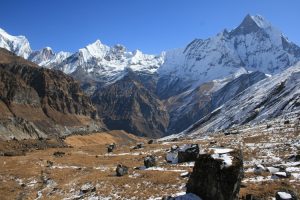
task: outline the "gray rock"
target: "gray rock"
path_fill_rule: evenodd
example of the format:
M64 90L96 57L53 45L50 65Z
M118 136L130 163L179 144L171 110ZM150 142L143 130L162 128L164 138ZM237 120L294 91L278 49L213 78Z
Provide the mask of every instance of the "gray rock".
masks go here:
M199 148L198 144L186 144L178 148L178 146L177 145L173 145L169 151L166 156L166 161L173 164L185 162L195 161L199 153Z
M149 155L145 157L144 160L144 164L146 168L152 167L156 166L156 160L155 156L151 155Z
M116 144L114 143L110 144L107 148L107 152L109 153L112 153L115 148L116 148Z
M254 174L256 175L260 175L267 170L265 168L263 165L259 164L260 165L256 165L254 170Z
M243 177L243 160L241 151L235 150L226 154L226 159L232 159L228 163L224 165L225 160L220 159L223 157L224 159L224 154L217 158L214 155L206 154L199 155L196 161L191 175L187 184L187 193L193 193L206 200L237 200L239 192L241 181Z
M183 162L187 162L194 161L196 160L200 150L198 144L188 144L181 147L178 152L178 161L179 163Z
M52 162L54 161L47 160L46 163L46 167L52 167L54 163Z
M153 144L154 142L153 138L152 140L151 138L148 142L148 144Z
M94 187L91 183L87 183L83 185L82 185L80 189L80 193L83 194L90 192L95 192L96 190L95 185Z
M296 155L291 155L288 159L288 160L293 161L295 162L300 161L300 154L294 154Z
M139 143L134 147L133 148L134 150L143 148L144 144L143 143Z
M116 169L116 175L119 176L123 176L127 174L128 174L128 167L121 164L118 164L117 168Z
M247 194L246 196L246 200L260 200L260 198L256 197L255 196L251 194Z
M53 153L53 156L58 157L63 157L65 154L65 152L64 152L57 151Z
M287 178L291 177L291 173L289 172L285 172L279 171L281 172L277 172L273 174L272 175L273 180L274 179L281 178Z
M192 193L188 193L188 194L181 195L176 197L170 197L170 196L162 199L165 200L202 200L201 198L196 195Z

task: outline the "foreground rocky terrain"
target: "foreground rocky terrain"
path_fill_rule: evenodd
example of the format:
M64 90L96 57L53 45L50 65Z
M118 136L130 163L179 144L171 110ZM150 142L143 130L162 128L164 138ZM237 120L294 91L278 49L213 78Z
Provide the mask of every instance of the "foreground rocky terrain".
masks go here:
M250 198L250 194L257 199L274 199L276 191L293 191L296 195L300 195L300 162L299 158L300 142L300 135L298 129L294 125L283 123L277 126L274 122L273 129L268 129L263 125L245 129L244 133L224 135L223 133L212 136L200 136L192 139L182 138L178 140L174 137L164 138L151 144L144 138L140 138L126 133L118 131L81 136L70 136L65 139L65 143L68 147L39 150L32 149L23 156L6 157L0 157L0 189L1 199L161 199L165 196L177 196L186 193L186 184L189 180L187 172L192 172L195 162L186 162L174 164L167 163L165 159L167 152L172 146L196 143L200 148L200 154L211 152L214 148L223 149L241 149L243 153L244 173L239 194L240 199ZM148 155L154 155L157 159L156 166L145 168L143 159ZM116 168L119 163L128 167L128 173L120 177L116 176ZM107 145L116 142L116 149L111 153L107 153ZM132 148L141 142L145 143L142 148ZM13 141L0 143L4 145Z

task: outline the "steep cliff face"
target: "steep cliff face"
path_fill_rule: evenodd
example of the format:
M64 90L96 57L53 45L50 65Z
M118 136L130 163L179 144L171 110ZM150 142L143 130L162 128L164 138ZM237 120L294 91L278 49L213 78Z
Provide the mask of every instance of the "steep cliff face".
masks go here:
M141 136L156 137L164 136L169 121L168 114L162 102L150 91L143 86L136 75L132 72L128 71L121 79L106 87L100 89L93 94L92 100L98 110L99 115L103 117L103 120L109 129L118 129L133 133Z
M101 122L97 117L95 108L92 105L89 97L85 96L81 90L78 83L71 77L67 76L61 72L40 68L35 64L25 60L3 49L0 49L0 108L2 113L0 123L0 130L2 138L7 138L11 134L21 138L32 137L46 137L52 135L63 135L78 131L87 132L93 129L99 129L103 126Z

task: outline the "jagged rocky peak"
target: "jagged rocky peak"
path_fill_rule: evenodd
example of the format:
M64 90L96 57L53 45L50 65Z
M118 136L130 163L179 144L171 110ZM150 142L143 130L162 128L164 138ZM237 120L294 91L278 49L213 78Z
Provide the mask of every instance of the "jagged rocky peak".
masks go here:
M259 39L263 42L263 40L268 40L275 46L282 46L282 38L285 38L284 37L281 31L274 26L267 20L263 17L259 15L252 16L248 15L244 18L243 22L238 26L238 27L234 29L229 33L229 37L236 37L243 36L251 34Z
M272 25L261 16L259 15L251 16L249 13L244 19L240 25L235 29L232 32L233 35L245 35L250 33L259 31L260 29L264 29L270 27Z
M30 60L36 63L40 63L46 60L48 60L52 58L52 57L56 55L55 54L51 48L50 47L46 47L41 50L32 52L28 58Z
M125 46L120 44L115 44L117 45L113 45L115 46L111 49L115 52L125 53L126 51L126 47Z
M50 47L46 47L42 49L37 51L32 52L28 58L28 60L29 60L43 67L49 68L53 68L55 65L60 63L65 59L71 55L71 53L62 51L58 53L55 53Z

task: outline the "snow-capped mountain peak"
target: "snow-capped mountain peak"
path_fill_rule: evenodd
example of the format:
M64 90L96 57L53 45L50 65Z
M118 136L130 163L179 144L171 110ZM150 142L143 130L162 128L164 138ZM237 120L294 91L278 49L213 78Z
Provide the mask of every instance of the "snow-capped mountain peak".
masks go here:
M248 14L243 20L241 24L236 28L232 31L232 34L236 34L236 35L240 34L244 34L244 35L259 31L259 30L264 29L274 29L274 28L270 22L269 22L264 18L260 15L258 15L252 16Z
M71 55L71 53L62 51L58 53L55 53L52 49L51 47L46 47L40 50L36 51L35 51L30 54L28 58L30 61L34 62L43 67L51 68L55 67L53 66L62 62L62 61Z
M51 51L53 51L51 47L45 47L44 50Z
M99 58L103 58L107 53L110 49L111 48L107 46L103 44L102 44L100 40L96 40L95 42L88 45L85 48L79 49L79 51L82 55L85 61L87 61L92 57Z
M36 51L32 51L30 45L30 44L25 36L14 36L9 34L4 30L0 28L0 47L8 50L16 54L17 55L36 63L41 66L49 68L51 68L55 65L62 62L65 59L71 55L71 53L67 52L63 52L55 53L50 47L46 47L40 50Z
M286 39L280 31L260 15L251 16L247 15L238 27L230 31L226 29L213 37L205 39L195 39L185 47L174 50L167 51L159 55L153 55L145 54L138 50L131 52L121 45L116 45L111 47L104 44L99 40L92 43L72 54L63 52L56 54L49 48L31 53L28 41L23 36L11 36L1 29L0 34L0 45L5 48L18 54L45 67L59 69L68 74L75 73L82 77L84 72L84 77L93 78L98 81L105 82L109 80L118 78L127 67L135 71L149 74L158 73L159 80L157 85L158 95L163 98L172 95L178 94L191 87L196 87L200 84L214 80L234 76L246 71L260 71L264 73L273 75L282 71L300 60L300 48ZM23 42L14 42L22 40L25 45L15 45ZM25 52L22 48L29 50Z
M272 27L271 23L266 20L263 16L259 15L252 16L248 15L249 16L250 16L255 23L261 28L265 28L263 29L270 27Z
M248 14L239 26L230 32L231 37L242 35L246 35L251 34L259 35L259 34L267 36L268 38L274 45L279 46L281 45L281 40L283 36L280 30L279 30L263 17L259 15L252 16Z
M21 56L27 59L28 58L32 51L30 47L30 45L26 37L24 36L13 36L7 33L7 32L0 28L0 47L3 48L4 48L16 54L16 55Z
M239 26L231 31L224 30L215 36L207 39L195 39L183 50L172 51L166 54L166 58L164 63L159 70L162 86L159 91L174 91L169 94L176 94L181 92L188 87L193 87L202 83L232 75L241 70L242 67L249 71L260 71L267 74L274 74L279 73L300 60L300 48L296 45L288 41L279 30L261 16L257 15L255 16L247 15ZM164 96L164 94L159 95Z
M249 13L243 20L241 24L238 26L241 28L248 28L254 25L255 25L260 28L264 29L267 28L272 27L272 24L263 17L264 16L259 15L255 15L251 16Z

